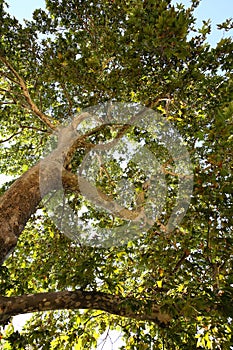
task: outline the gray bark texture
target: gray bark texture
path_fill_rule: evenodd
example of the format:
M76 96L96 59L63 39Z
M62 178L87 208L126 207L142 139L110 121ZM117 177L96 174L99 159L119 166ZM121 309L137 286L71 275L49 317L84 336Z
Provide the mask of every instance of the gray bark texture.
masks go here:
M40 293L33 295L25 295L13 297L0 297L0 323L4 323L12 316L24 313L53 310L68 309L95 309L105 311L120 316L132 318L139 320L146 320L151 321L163 327L169 324L171 319L170 315L165 312L162 312L159 306L154 304L149 301L139 300L132 298L124 298L119 296L97 292L88 292L80 290L75 291L66 291L46 293Z

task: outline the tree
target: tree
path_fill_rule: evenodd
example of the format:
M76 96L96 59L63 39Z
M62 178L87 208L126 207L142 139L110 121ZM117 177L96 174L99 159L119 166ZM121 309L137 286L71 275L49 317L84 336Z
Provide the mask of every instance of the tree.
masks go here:
M2 25L0 58L1 64L1 172L15 177L1 188L0 210L1 274L0 321L5 327L2 340L4 349L89 349L96 346L98 337L110 328L121 331L126 343L124 349L184 349L197 348L220 349L233 346L232 337L232 224L231 220L232 188L231 132L232 128L232 41L228 36L211 49L206 38L211 29L209 22L204 22L201 30L194 29L195 19L193 13L200 1L193 0L186 10L182 4L173 5L170 0L136 1L82 1L46 0L47 11L39 9L34 12L33 20L22 25L8 14L6 1L1 1ZM144 142L151 154L159 159L166 184L167 196L159 198L164 205L160 215L146 232L120 245L104 247L79 241L78 237L71 239L62 233L51 217L43 197L52 196L63 186L65 200L75 213L85 206L81 214L82 220L93 227L109 230L120 227L130 220L129 214L142 212L148 198L146 193L147 169L140 169L138 162L129 162L123 174L113 159L105 164L100 161L100 170L96 179L99 197L108 202L118 197L117 185L124 176L132 182L138 193L125 192L132 194L132 199L123 213L110 214L91 203L91 199L82 195L79 180L75 172L91 149L104 143L117 141L126 136L133 142ZM179 189L175 167L176 159L144 128L128 123L113 123L109 120L85 130L86 107L106 104L111 110L111 102L139 104L160 113L162 120L168 120L180 132L193 165L194 181L191 203L181 223L169 231L167 225ZM13 331L11 316L28 312L34 313L22 332ZM56 145L46 157L46 180L42 191L40 185L43 150L49 147L51 134L58 139ZM83 132L70 143L62 141L79 127ZM228 30L233 26L228 19L218 28ZM57 216L61 219L64 206L61 202Z

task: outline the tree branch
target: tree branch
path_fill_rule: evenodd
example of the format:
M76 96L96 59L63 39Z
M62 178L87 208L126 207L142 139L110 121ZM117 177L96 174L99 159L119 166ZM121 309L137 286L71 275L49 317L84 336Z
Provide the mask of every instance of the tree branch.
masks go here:
M83 113L74 119L71 125L61 129L58 135L58 144L56 149L43 160L30 169L15 181L12 185L0 198L0 266L13 250L17 243L17 241L31 215L36 212L38 206L42 198L50 192L54 190L61 189L61 176L64 190L72 190L79 193L79 184L77 176L66 170L66 166L70 163L75 150L81 148L96 147L96 145L86 143L86 138L103 127L102 125L95 128L83 135L78 135L77 128L81 121L87 117L87 113ZM97 191L91 184L84 179L82 184L85 188L88 196L96 203L109 208L119 216L127 220L138 220L144 217L143 209L132 211L118 205L100 190ZM98 145L99 148L105 148L110 147L119 140L130 125L126 124L120 129L114 140L105 145Z
M22 131L18 131L20 132L17 132L13 134L7 138L3 140L0 140L0 143L2 143L6 142L10 140L14 137L20 134L21 134Z
M0 59L10 71L14 76L17 80L18 81L12 80L12 79L8 77L10 80L17 84L19 84L22 90L24 96L32 112L39 117L40 120L47 125L50 129L55 130L56 126L52 124L48 116L42 112L32 100L24 80L13 67L4 57L0 56Z
M141 300L134 298L123 297L94 291L92 292L78 290L76 291L65 291L45 293L40 293L33 295L27 295L8 297L4 297L0 296L0 323L6 322L11 317L23 313L54 310L69 309L82 309L101 310L112 314L135 319L152 321L161 326L168 326L171 320L171 316L167 313L162 311L160 307L150 300Z

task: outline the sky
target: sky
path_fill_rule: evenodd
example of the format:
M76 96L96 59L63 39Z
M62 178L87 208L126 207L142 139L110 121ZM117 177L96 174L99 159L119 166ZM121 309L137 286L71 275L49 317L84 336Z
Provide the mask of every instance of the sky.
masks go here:
M214 46L221 38L223 36L222 32L219 32L215 29L216 25L224 21L228 18L233 16L233 0L202 0L201 3L195 12L195 16L197 19L197 24L199 28L201 25L203 20L211 19L211 22L213 26L213 32L208 38L209 43ZM25 19L31 20L33 11L37 8L45 8L45 0L6 0L10 7L9 6L8 12L22 22L24 18ZM16 328L20 329L22 324L23 319L18 316L15 320L15 324ZM190 5L190 0L174 0L173 3L182 3L186 6ZM107 342L102 348L103 343L97 348L103 350L111 348L111 343ZM0 185L10 179L3 175L0 175ZM120 345L119 341L115 344L114 349L118 349ZM118 334L112 334L115 339L117 338ZM233 31L230 31L231 35L233 35Z

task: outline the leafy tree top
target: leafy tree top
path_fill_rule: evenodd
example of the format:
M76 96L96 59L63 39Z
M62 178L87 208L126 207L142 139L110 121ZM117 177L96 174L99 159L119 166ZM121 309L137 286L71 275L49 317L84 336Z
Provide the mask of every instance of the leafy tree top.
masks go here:
M232 200L232 83L232 40L228 35L214 47L210 47L206 39L211 29L207 21L200 30L194 29L194 10L200 1L192 0L188 8L168 0L80 1L46 0L46 10L37 9L33 15L33 20L22 25L8 14L5 0L0 3L2 18L0 56L1 94L0 166L2 172L18 179L2 186L0 205L1 242L9 241L9 248L16 247L1 267L1 321L7 323L9 317L19 312L54 310L64 310L36 314L20 334L15 332L9 324L4 333L3 348L62 349L88 349L95 347L99 335L109 328L121 330L126 343L125 349L142 349L146 348L181 349L199 348L218 349L232 346L232 224L231 220ZM69 125L83 109L111 101L138 104L151 108L174 126L183 138L193 164L194 184L190 207L181 224L170 234L163 232L173 208L178 188L174 163L166 149L154 139L148 130L132 126L113 125L107 122L104 126L84 132L82 140L64 166L63 179L66 200L75 212L85 205L87 211L82 212L82 219L107 229L122 224L122 219L97 208L80 195L74 173L92 147L124 136L136 143L143 142L161 163L167 186L167 194L162 214L148 232L120 247L100 248L81 244L63 235L49 217L38 189L39 160L52 133L64 125ZM129 163L123 175L115 161L102 165L96 181L103 196L118 198L117 184L124 175L137 189L128 205L131 211L137 209L139 194L146 196L145 185L148 173L134 163ZM49 185L56 187L56 172L50 169ZM229 19L218 27L230 30L232 24ZM55 164L61 160L54 151Z

